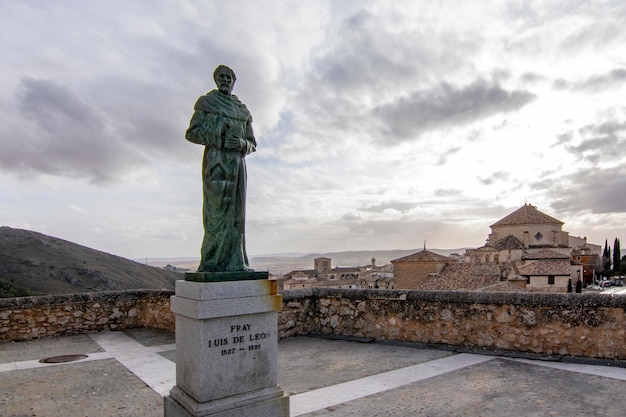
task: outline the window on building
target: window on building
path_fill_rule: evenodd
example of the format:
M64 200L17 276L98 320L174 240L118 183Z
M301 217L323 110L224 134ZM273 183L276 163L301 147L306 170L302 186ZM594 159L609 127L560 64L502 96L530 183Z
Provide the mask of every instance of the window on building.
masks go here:
M555 279L554 275L549 275L548 278L548 285L554 285L555 283Z

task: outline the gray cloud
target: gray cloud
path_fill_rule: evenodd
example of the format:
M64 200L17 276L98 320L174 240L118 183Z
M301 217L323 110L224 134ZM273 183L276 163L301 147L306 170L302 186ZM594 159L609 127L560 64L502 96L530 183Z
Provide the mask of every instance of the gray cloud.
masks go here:
M184 140L184 131L191 115L194 98L183 105L180 94L175 93L166 86L150 84L130 79L108 77L94 80L92 84L80 88L80 95L72 88L50 79L23 78L15 98L19 132L5 131L1 136L3 151L0 157L2 170L19 175L45 174L63 177L86 179L89 183L104 184L125 181L131 175L141 173L150 168L150 159L185 161L191 156L193 146ZM2 130L11 128L3 125Z
M565 132L567 133L560 134L557 138L557 140L553 147L562 145L566 145L570 143L573 139L573 133L571 132Z
M458 153L462 150L462 146L458 146L448 149L446 152L442 153L437 162L436 165L445 165L447 161L448 157Z
M375 236L382 241L387 242L398 242L410 240L413 235L416 241L424 238L422 237L435 235L445 228L445 225L438 221L405 218L401 221L385 220L372 220L359 222L349 225L348 231L354 234Z
M430 31L395 31L392 26L381 25L378 16L366 11L362 10L344 20L333 37L326 53L320 56L315 63L314 69L322 86L335 93L339 96L354 93L359 94L360 90L365 89L385 95L389 92L408 85L418 86L428 84L433 72L458 65L464 60L463 54L455 52L461 50L469 52L477 48L478 42L469 34L462 38L454 33L443 33L436 36ZM447 54L441 54L440 49L444 44L447 49Z
M30 173L40 173L66 177L86 178L90 183L106 183L115 181L132 170L143 166L146 162L145 158L118 140L107 125L106 120L97 110L67 87L50 80L26 78L22 80L17 98L17 108L22 119L19 132L4 132L1 136L3 151L0 157L3 170L23 175Z
M107 77L96 81L88 89L90 97L98 98L96 105L104 116L110 123L112 129L119 140L127 145L132 147L145 156L182 160L189 156L188 150L190 145L184 140L184 133L193 111L193 105L196 99L204 91L198 91L196 97L190 96L187 102L181 93L172 89L168 84L147 83L136 79L113 77Z
M626 69L622 68L616 68L604 74L596 74L581 80L571 81L561 78L558 79L553 82L553 88L557 90L562 90L569 89L574 91L591 92L595 92L612 89L618 87L626 83Z
M614 69L608 73L594 76L590 77L577 86L578 89L589 90L595 91L601 89L608 89L626 83L626 69L622 68L617 68L619 69Z
M484 178L479 178L479 180L482 184L486 185L490 185L496 182L504 182L508 181L510 177L509 173L502 171L497 171L492 174L488 177Z
M370 204L360 207L359 210L369 212L377 213L381 213L389 209L405 213L417 206L415 203L408 202L394 201L389 202L384 202L376 204Z
M623 159L626 155L626 122L607 121L607 122L582 127L579 131L582 140L578 145L570 144L569 140L561 140L570 138L571 134L561 135L560 139L565 145L565 149L576 156L580 160L585 160L590 162L595 165Z
M379 118L388 132L386 136L390 135L395 141L404 140L418 136L426 131L441 128L452 125L463 125L495 114L511 112L518 110L534 100L535 96L530 92L519 90L507 91L496 83L490 83L482 79L477 79L471 84L459 88L446 83L440 84L437 88L416 92L407 97L392 103L377 107L371 113L371 117Z
M455 189L436 189L433 194L437 197L460 197L462 194L461 190Z
M523 74L522 73L521 80L527 83L534 83L544 81L546 80L546 77L540 74L531 72L527 72Z
M558 183L554 183L550 190L550 195L553 196L555 202L550 205L556 211L567 213L579 213L589 210L593 213L599 214L608 213L626 213L626 195L623 191L626 187L626 167L621 166L608 169L597 169L597 168L582 170L563 178Z
M81 126L88 130L102 130L102 123L98 116L68 88L60 85L50 80L23 79L19 96L19 104L22 111L27 117L35 120L47 133L56 134L69 126L65 124L69 121L77 127Z
M557 177L558 171L549 171L541 174L541 179L530 185L532 189L548 195L553 202L550 206L557 212L574 214L589 211L595 214L620 213L626 212L626 195L622 192L626 187L626 168L620 163L626 156L626 123L613 120L609 120L585 126L574 132L567 132L559 136L559 142L567 152L576 156L582 168L569 175Z
M347 136L342 133L356 134L369 141L389 141L389 124L402 120L396 128L407 134L414 129L405 129L407 115L390 105L400 99L405 106L409 99L414 107L420 105L415 102L417 93L407 99L411 92L420 91L430 99L438 98L436 89L429 90L433 84L439 83L442 72L452 78L468 69L467 56L481 47L481 41L478 35L467 31L462 37L456 32L428 30L428 25L409 30L396 30L396 25L382 25L378 16L366 11L359 11L344 19L331 35L324 38L324 46L311 62L311 68L296 96L297 102L293 104L299 111L297 129L310 129L312 134L322 131L332 131L343 141ZM328 134L323 134L315 141L333 150L337 145L336 139ZM397 14L398 24L413 25L401 19L409 17ZM507 72L494 70L492 76L505 77Z
M622 23L626 17L626 8L621 0L617 0L611 3L598 8L593 2L581 2L579 11L582 15L587 17L587 23L575 27L572 32L559 41L558 46L560 53L567 55L580 53L581 50L588 49L592 50L609 46L622 47L625 34L624 27ZM592 16L601 17L598 19L589 19ZM567 17L573 10L568 10Z
M355 221L359 221L363 218L362 217L359 212L347 212L349 213L345 213L341 218L342 220L350 222Z

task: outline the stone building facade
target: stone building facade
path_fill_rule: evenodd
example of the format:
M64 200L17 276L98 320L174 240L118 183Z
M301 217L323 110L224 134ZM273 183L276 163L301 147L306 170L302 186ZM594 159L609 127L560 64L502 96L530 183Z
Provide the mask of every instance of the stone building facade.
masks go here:
M420 288L430 275L436 275L444 268L446 264L456 262L451 258L429 251L425 247L422 251L400 258L391 261L393 267L394 285L396 289L409 289Z
M599 245L588 245L585 238L585 243L579 246L573 247L571 254L572 262L580 266L575 270L581 272L576 274L579 275L584 283L591 284L596 278L596 272L601 269L601 258L600 254L601 248Z
M331 267L331 259L324 257L314 258L314 269L308 270L294 270L284 275L281 281L283 289L290 290L321 287L342 289L377 288L394 289L393 280L393 276L388 266L377 266L375 258L372 258L370 265L356 267Z

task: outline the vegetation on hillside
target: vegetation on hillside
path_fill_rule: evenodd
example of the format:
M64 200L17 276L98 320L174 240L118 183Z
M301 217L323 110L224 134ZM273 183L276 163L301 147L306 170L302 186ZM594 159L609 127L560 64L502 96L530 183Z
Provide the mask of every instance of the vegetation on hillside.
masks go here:
M11 283L0 280L0 298L24 297L33 295L32 291L26 288L15 285Z

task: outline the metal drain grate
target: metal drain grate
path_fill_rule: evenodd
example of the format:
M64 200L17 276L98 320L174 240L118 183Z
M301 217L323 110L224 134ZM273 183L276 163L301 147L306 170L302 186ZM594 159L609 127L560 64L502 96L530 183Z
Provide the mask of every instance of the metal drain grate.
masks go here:
M40 363L62 363L75 361L83 359L88 357L88 355L80 354L73 354L71 355L65 355L50 357L39 360Z

